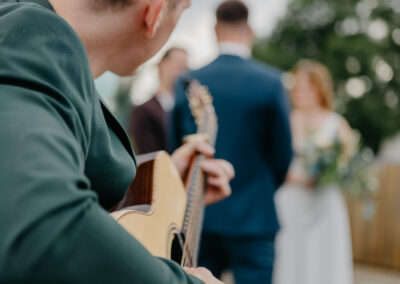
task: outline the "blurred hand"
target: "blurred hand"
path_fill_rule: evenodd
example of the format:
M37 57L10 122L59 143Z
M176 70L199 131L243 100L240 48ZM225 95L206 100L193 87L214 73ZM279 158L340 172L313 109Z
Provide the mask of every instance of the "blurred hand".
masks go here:
M235 174L233 166L228 162L224 160L210 159L203 162L201 166L203 170L206 174L207 180L206 179L207 185L204 198L206 206L217 202L229 196L231 193L230 181L234 178Z
M301 185L305 187L307 189L311 189L315 187L315 185L313 181L307 177L307 176L296 173L289 173L286 178L286 182L288 183L292 183L297 185Z
M186 143L175 151L172 155L172 159L182 179L185 179L188 173L190 165L194 156L198 153L202 154L211 159L215 152L214 148L209 145L204 138L199 137L192 139L187 143Z
M213 276L210 271L204 268L184 268L185 272L198 278L207 284L222 284L224 283L220 281Z
M196 154L200 153L209 158L203 162L201 166L207 177L207 185L205 193L205 204L208 205L219 201L227 197L231 194L231 188L229 182L235 175L233 167L230 163L224 160L211 159L215 152L214 148L207 143L204 138L199 137L191 140L175 151L172 155L172 159L182 178L185 181L192 161Z

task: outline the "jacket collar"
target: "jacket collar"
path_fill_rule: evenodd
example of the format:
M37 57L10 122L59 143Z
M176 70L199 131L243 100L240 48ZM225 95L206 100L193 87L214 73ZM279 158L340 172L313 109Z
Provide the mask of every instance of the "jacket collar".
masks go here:
M21 0L17 2L28 2L35 3L46 8L51 10L54 11L53 7L52 6L49 2L50 1L44 0Z
M134 153L128 137L126 133L115 117L103 101L99 95L102 109L103 112L105 117L109 122L112 126L121 140L126 149L136 164L136 161ZM55 12L54 9L50 3L46 0L20 0L17 2L28 2L37 4L54 12Z

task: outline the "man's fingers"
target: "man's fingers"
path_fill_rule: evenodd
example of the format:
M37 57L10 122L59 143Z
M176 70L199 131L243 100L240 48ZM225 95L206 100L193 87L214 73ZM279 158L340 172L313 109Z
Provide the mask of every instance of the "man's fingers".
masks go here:
M172 155L172 159L181 177L184 178L190 166L190 162L196 153L201 153L207 157L211 157L215 154L215 149L207 143L205 139L201 139L200 135L199 138L194 138L176 150Z
M188 155L192 155L196 153L199 153L204 155L208 157L212 157L215 153L215 149L204 140L198 139L194 140L193 140L184 145L188 154Z
M202 168L204 172L210 176L222 176L227 175L224 170L219 164L216 160L205 160L201 165Z
M226 198L231 195L230 187L226 186L222 191L222 187L217 188L209 186L206 191L204 197L204 204L207 206L213 204L222 200Z
M194 143L195 150L204 155L208 157L212 157L215 153L215 149L210 145L207 142L200 140Z
M207 181L207 188L206 195L209 194L222 196L223 198L227 197L231 195L231 188L227 182L227 181L220 178L209 178Z
M210 271L204 268L198 267L200 268L189 268L185 267L183 268L185 272L194 276L198 278L207 284L222 284L224 283L220 281L214 277Z
M205 205L209 205L222 200L223 199L231 195L231 188L229 184L229 180L225 178L219 177L208 177L207 182L207 188L205 192Z
M231 194L230 180L234 177L235 173L233 167L229 162L222 160L210 160L202 161L201 167L207 176L207 188L205 194L205 203L208 205L219 201ZM208 157L212 157L215 152L214 148L209 145L204 139L198 139L196 138L191 140L173 153L172 158L182 178L186 176L192 157L197 153L200 153Z
M233 166L228 162L224 160L207 160L202 163L202 165L203 171L208 174L214 176L225 176L230 180L235 176L235 172Z
M233 179L235 175L235 171L234 168L232 164L224 160L218 160L218 161L221 165L221 166L230 179Z
M226 182L227 181L219 177L208 177L207 180L207 184L208 186L219 187L223 186Z

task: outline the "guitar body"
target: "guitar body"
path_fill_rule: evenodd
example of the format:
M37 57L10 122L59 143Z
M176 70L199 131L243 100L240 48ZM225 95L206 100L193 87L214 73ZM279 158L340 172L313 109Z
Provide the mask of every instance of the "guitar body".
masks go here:
M198 153L194 155L185 178L186 187L184 186L180 176L172 161L166 152L157 152L137 157L138 167L136 177L123 199L114 209L112 216L121 225L155 256L161 257L173 260L185 267L197 267L197 263L204 211L204 202L205 176L201 166L206 157ZM198 126L197 135L207 138L210 145L215 145L217 130L217 120L212 102L212 98L207 89L196 81L190 81L186 87L190 108ZM195 136L188 136L188 142Z
M116 208L117 211L112 212L111 216L131 234L155 256L171 259L172 247L176 234L181 234L187 203L187 195L180 176L170 158L166 152L157 152L138 157L138 163L137 176L123 199Z

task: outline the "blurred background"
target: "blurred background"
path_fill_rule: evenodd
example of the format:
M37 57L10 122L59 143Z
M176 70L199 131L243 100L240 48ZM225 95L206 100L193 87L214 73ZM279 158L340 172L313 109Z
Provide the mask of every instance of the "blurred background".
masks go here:
M351 221L356 283L400 283L400 20L400 0L244 0L250 9L252 25L259 39L253 50L254 57L286 71L291 69L300 58L316 59L326 65L334 77L336 94L335 109L347 119L352 127L360 133L364 159L372 165L379 185L371 195L348 194L347 201ZM215 22L214 13L221 0L192 0L192 7L185 13L172 37L164 49L131 77L120 78L111 73L106 73L96 81L98 91L106 100L122 123L126 125L128 117L134 106L139 105L148 100L158 88L157 64L165 50L171 46L179 46L188 49L190 68L197 68L208 63L219 54L213 30Z

